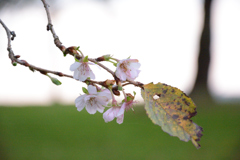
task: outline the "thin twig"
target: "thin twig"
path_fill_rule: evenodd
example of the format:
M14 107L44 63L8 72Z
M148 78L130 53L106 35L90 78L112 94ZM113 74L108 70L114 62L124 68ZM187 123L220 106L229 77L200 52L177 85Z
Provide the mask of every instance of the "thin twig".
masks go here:
M95 59L88 58L88 60L98 65L107 71L111 74L112 74L113 77L115 74L114 72L102 64L100 63Z
M144 84L140 82L136 81L127 80L126 82L128 82L123 84L122 83L122 87L126 86L131 84L137 87L139 87L143 89L143 86ZM119 88L117 87L119 86L116 86L112 88L116 89Z
M48 20L47 31L48 31L50 30L53 36L55 45L64 53L66 49L66 47L62 45L61 40L60 42L59 38L55 32L54 27L53 29L53 25L51 19L50 12L48 8L49 8L49 6L45 0L41 0L43 4L46 11Z
M15 36L16 36L14 32L11 32L8 28L3 22L0 18L0 22L5 30L7 34L8 41L8 45L7 49L9 53L9 57L12 61L12 65L13 64L16 62L15 59L13 51L11 47L11 39L13 40ZM13 37L11 38L11 33L14 33Z
M61 51L65 52L66 50L66 49L62 44L59 39L59 38L56 34L54 30L53 25L51 19L49 8L49 6L45 0L41 0L43 4L47 14L48 21L47 30L51 30L51 32L53 36L55 44ZM97 59L90 59L89 57L89 61L90 61L97 64L104 69L114 76L114 72L109 69L105 66L97 61L95 60ZM72 52L68 52L66 53L73 55L71 56L76 56L76 58L80 59L83 57L79 55L74 55L74 53Z
M14 63L17 63L24 66L29 67L32 71L36 70L43 74L45 74L49 73L57 75L62 77L62 76L66 77L73 78L73 76L65 74L60 72L54 71L49 70L38 67L35 66L28 63L27 61L18 59L19 58L21 57L19 55L15 56L11 46L11 39L12 39L16 36L14 32L9 30L8 28L0 18L0 22L5 30L7 34L8 41L8 45L7 49L9 53L9 57L11 60L13 65L17 65ZM12 34L12 38L11 36Z

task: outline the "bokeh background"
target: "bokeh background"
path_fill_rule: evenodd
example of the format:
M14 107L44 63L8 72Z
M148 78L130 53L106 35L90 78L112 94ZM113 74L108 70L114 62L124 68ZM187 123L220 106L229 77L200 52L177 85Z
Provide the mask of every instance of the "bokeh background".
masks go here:
M171 0L167 1L161 0L69 0L49 1L52 20L56 32L65 46L79 46L84 54L94 58L106 54L110 54L119 59L130 57L139 59L141 66L141 72L137 80L143 83L162 82L179 88L191 96L197 106L198 115L192 120L204 128L204 135L200 142L202 148L197 150L190 142L186 143L163 132L160 127L153 124L145 112L139 89L131 86L126 88L127 92L136 91L139 105L135 107L135 112L126 112L123 124L119 125L114 121L106 124L102 118L102 114L89 115L85 110L78 113L74 105L75 98L82 93L81 89L85 84L66 78L57 78L63 83L60 87L53 85L49 79L37 72L33 73L23 66L12 67L7 52L7 37L4 29L0 26L0 155L0 159L118 159L217 159L240 159L240 76L239 72L240 46L240 0ZM17 35L12 45L15 54L19 55L30 63L40 67L72 74L68 69L74 60L71 56L63 57L62 53L54 45L52 35L46 31L47 19L41 0L0 0L0 17L10 30L14 30ZM103 80L112 77L95 66L94 71L98 80ZM114 66L106 64L113 70Z

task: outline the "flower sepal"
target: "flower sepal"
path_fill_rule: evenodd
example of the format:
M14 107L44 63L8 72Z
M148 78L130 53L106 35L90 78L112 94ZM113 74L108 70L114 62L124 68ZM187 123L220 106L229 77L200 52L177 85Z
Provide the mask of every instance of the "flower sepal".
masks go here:
M88 90L84 87L82 87L82 91L86 94L89 94Z
M88 56L86 56L85 58L84 56L83 62L88 62Z

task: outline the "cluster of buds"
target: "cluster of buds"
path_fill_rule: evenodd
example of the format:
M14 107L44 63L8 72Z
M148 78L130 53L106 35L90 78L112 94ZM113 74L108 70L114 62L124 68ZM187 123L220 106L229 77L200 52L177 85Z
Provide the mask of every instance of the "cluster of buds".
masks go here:
M85 108L89 114L95 114L98 110L98 112L103 113L103 119L107 122L112 121L115 117L119 124L123 123L124 116L124 112L129 109L133 109L134 99L136 94L134 91L134 96L129 93L125 93L124 89L122 84L128 80L132 81L136 79L140 72L139 67L140 69L140 64L137 59L129 59L131 58L120 60L116 59L108 55L103 56L96 59L96 62L105 61L113 63L115 67L115 71L113 75L114 80L106 80L103 82L92 81L95 79L95 75L91 69L89 65L98 65L102 67L99 63L95 63L89 62L88 56L84 56L82 52L79 49L79 47L70 47L74 51L67 50L73 54L74 54L75 62L70 66L70 70L74 72L73 74L73 78L85 83L89 86L87 88L83 87L82 89L85 94L81 95L75 99L75 104L79 112ZM115 98L115 96L119 96L122 91L124 98L121 103L118 103ZM105 113L104 110L107 106L109 108ZM97 85L101 85L101 89L99 86ZM112 102L109 104L110 100Z

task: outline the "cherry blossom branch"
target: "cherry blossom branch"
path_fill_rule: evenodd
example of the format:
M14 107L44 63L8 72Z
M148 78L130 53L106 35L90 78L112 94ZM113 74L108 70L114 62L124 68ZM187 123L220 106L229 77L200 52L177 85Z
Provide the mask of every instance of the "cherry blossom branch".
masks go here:
M16 36L15 32L8 29L8 28L0 18L0 22L5 30L7 34L8 41L8 45L7 49L9 53L9 57L11 60L13 65L16 66L17 63L24 66L29 68L30 70L35 71L35 70L40 72L40 73L45 75L49 73L62 77L74 78L73 77L73 76L65 74L61 72L48 70L49 69L44 69L33 65L29 63L25 60L20 60L20 55L14 55L14 53L11 46L11 40L15 40L14 39ZM111 74L112 74L114 78L115 75L114 72L102 64L98 62L97 58L95 59L88 58L90 59L88 60L94 63L95 63L106 70ZM87 80L83 82L85 83L89 83L96 84L106 87L108 87L105 85L105 81L99 81ZM127 83L122 85L125 86L129 84L132 84L136 86L141 86L141 83L139 82L130 81ZM70 47L66 50L70 53L73 53L73 51L71 51L71 47ZM115 92L116 95L117 90L117 86L112 88ZM55 34L55 32L52 33Z
M18 55L15 56L11 46L11 41L12 39L13 41L16 36L17 35L13 32L15 31L10 31L6 25L5 25L1 19L0 18L0 22L4 28L7 34L8 42L8 47L7 49L9 53L9 57L11 60L13 65L16 66L17 63L26 67L30 67L28 68L33 71L38 71L43 74L46 75L49 73L60 76L61 77L66 77L73 78L73 76L62 73L61 72L53 71L41 68L28 63L26 60L19 60L20 56ZM53 25L51 19L49 8L49 6L45 0L41 0L43 4L46 11L48 21L47 28L48 32L50 30L53 36L55 45L65 54L63 55L69 54L80 60L81 59L83 54L79 55L79 54L75 48L73 47L65 48L67 47L63 46L53 27ZM103 61L100 57L95 59L89 58L89 62L90 61L98 65L102 68L106 70L108 72L113 76L117 83L120 81L113 71L108 68L101 63L98 62ZM125 86L131 84L132 84L138 87L142 88L143 83L132 81L127 79L126 81L129 82L124 84L121 86ZM99 81L87 80L83 82L86 83L97 84L106 87L107 87L104 80L103 82ZM118 90L117 86L112 88L115 92ZM111 57L111 59L115 60L119 63L119 60ZM79 49L77 50L81 53L82 53Z
M77 59L81 59L83 57L79 55L73 47L70 47L66 49L67 48L63 46L55 32L53 26L51 19L49 8L50 7L45 0L41 0L43 4L46 11L47 16L48 20L47 30L49 31L50 30L53 36L55 45L65 54L63 55L69 54L76 57ZM97 60L98 58L95 59L89 58L89 62L90 61L98 65L104 69L108 72L114 77L116 81L118 81L120 80L116 77L114 72L102 64ZM134 86L138 86L138 83L137 83L133 81L131 82L129 81L130 83L136 85ZM112 58L113 59L117 61L119 61L118 59ZM78 50L82 53L79 49Z

